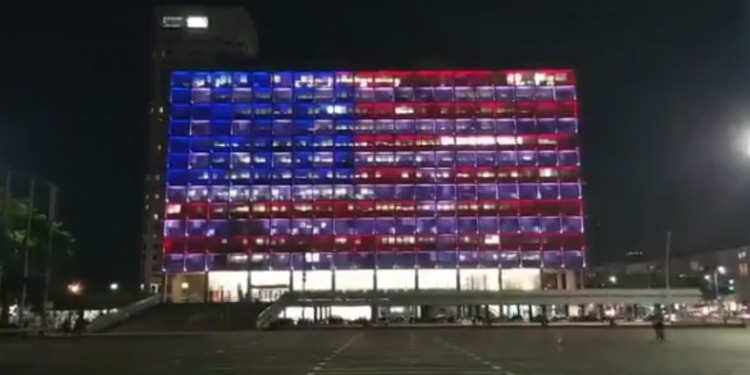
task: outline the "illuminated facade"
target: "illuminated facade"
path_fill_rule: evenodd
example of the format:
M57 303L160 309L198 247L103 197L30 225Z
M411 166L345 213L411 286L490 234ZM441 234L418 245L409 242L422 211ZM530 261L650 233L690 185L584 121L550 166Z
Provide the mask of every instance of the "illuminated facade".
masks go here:
M174 278L170 291L186 299L237 300L248 294L254 298L272 299L284 290L495 289L538 289L547 285L543 273L563 274L585 267L583 215L578 140L578 117L574 74L568 70L517 71L235 72L176 71L171 75L163 250L163 270Z

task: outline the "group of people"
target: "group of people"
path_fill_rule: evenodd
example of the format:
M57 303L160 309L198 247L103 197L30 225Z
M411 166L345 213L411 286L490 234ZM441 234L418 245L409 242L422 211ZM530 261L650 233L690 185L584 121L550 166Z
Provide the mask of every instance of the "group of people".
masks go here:
M81 313L75 320L70 316L66 318L62 324L61 329L64 335L75 334L79 334L84 332L88 323Z

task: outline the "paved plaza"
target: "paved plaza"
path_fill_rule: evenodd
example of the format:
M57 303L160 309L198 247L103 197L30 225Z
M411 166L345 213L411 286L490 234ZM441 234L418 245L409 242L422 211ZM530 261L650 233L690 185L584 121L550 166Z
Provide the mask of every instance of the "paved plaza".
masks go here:
M75 338L19 339L0 341L0 374L73 374L78 375L139 374L183 375L196 374L342 375L409 374L504 374L508 375L601 374L712 374L750 374L750 329L690 329L668 330L668 343L653 343L651 330L645 329L562 329L557 328L495 329L466 328L462 329L408 329L254 332L206 334L81 337Z

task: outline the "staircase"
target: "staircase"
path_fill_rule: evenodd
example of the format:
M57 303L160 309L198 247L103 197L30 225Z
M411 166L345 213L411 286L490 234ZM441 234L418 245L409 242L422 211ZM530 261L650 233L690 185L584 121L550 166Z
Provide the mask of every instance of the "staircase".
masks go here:
M149 310L125 320L106 329L92 332L179 332L202 331L227 331L255 329L257 316L269 305L264 303L238 302L240 303L181 303L177 304L161 303Z
M127 306L120 308L115 312L100 316L93 320L87 328L89 332L95 333L107 331L117 326L130 319L143 314L159 305L161 301L161 297L158 295L152 295Z
M256 327L259 329L266 329L289 305L297 301L298 297L297 293L293 292L286 292L278 299L269 305L267 305L265 309L261 311L256 320Z

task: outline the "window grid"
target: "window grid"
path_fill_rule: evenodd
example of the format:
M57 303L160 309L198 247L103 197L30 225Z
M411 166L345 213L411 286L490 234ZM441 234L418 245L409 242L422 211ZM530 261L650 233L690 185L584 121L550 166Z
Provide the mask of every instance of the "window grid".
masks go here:
M575 83L572 71L542 71L293 72L176 72L172 74L164 231L165 269L201 267L224 270L228 263L215 258L243 252L260 256L311 251L338 255L371 254L385 267L476 266L475 262L419 260L439 257L446 252L472 260L480 253L519 260L516 266L574 267L580 254L585 250ZM517 263L504 261L507 268Z

